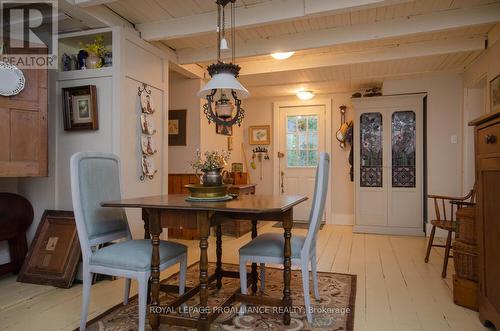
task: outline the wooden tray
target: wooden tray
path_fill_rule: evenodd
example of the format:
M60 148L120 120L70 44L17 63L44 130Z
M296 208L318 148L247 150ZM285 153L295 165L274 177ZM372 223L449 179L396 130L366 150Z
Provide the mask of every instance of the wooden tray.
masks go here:
M186 199L186 201L193 202L211 202L228 201L233 199L231 196L227 195L226 195L222 197L208 198L199 198L188 196Z

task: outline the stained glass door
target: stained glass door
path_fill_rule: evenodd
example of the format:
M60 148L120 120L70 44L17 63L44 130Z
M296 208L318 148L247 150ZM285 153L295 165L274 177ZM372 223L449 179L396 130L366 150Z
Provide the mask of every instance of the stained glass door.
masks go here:
M417 105L400 106L399 108L390 110L388 121L390 125L390 135L388 143L390 144L390 156L388 162L390 179L388 179L388 201L390 208L388 215L388 225L409 226L416 224L421 228L423 220L422 203L422 140L423 136L422 111Z
M355 146L354 154L355 158L355 231L377 233L422 234L423 214L423 94L370 98L363 98L363 100L352 100L356 111L354 128Z
M383 187L383 118L381 112L373 112L371 113L365 113L360 116L360 183L361 187Z
M392 153L392 187L415 187L416 183L416 116L414 111L397 111L392 113L391 133Z
M358 141L358 144L355 143L355 153L357 166L355 172L357 191L356 212L358 216L355 217L364 219L371 226L381 226L387 223L387 199L386 182L387 174L386 165L387 167L386 155L388 151L386 144L386 138L388 127L386 121L386 109L381 108L379 109L372 109L361 112L356 116L357 122L354 126L355 132L355 142Z

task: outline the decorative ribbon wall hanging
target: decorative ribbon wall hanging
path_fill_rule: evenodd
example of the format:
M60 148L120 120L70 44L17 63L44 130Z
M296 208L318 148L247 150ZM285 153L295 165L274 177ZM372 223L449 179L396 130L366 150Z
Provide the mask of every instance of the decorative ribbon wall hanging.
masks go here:
M154 136L156 133L156 129L154 129L152 113L154 115L155 110L152 106L151 90L146 83L142 83L142 87L138 86L138 95L140 99L141 107L141 113L140 117L142 134L141 135L140 141L142 153L141 162L142 174L139 179L143 182L146 178L152 180L157 172L158 171L155 167L154 162L154 156L157 152L154 142Z

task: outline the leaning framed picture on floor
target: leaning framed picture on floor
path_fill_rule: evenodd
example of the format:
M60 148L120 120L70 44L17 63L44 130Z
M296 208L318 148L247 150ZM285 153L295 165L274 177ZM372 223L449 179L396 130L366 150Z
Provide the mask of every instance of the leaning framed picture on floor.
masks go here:
M63 288L69 288L73 283L77 269L81 254L74 215L72 211L64 211L46 210L43 214L34 238L29 249L28 253L17 279L20 282L48 285Z

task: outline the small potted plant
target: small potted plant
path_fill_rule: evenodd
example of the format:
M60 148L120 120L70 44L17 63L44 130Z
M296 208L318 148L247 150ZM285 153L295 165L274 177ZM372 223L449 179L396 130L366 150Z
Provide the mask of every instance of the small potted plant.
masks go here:
M204 186L221 186L223 182L221 172L226 165L230 157L230 153L225 151L206 151L203 155L198 149L195 159L191 162L191 166L195 171L196 175L200 178L199 171L203 172L203 175L201 176L201 180Z
M94 69L102 67L102 61L104 54L109 51L104 44L104 38L101 34L95 37L95 38L93 43L81 44L81 45L88 54L88 55L85 61L85 65L87 69Z

